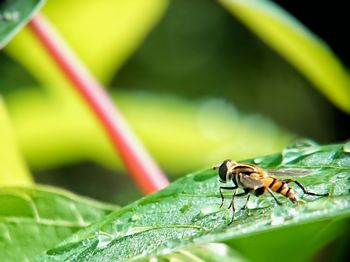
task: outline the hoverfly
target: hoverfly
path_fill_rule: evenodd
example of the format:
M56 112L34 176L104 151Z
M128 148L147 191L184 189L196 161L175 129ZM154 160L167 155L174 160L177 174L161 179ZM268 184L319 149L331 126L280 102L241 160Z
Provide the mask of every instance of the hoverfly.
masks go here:
M243 164L230 160L226 160L221 164L213 168L218 170L219 179L221 183L233 182L234 186L220 186L220 195L222 201L220 207L221 208L224 202L224 198L222 190L233 190L232 200L228 208L232 207L233 215L229 225L233 222L235 213L234 200L236 196L248 195L247 199L242 209L246 208L251 195L260 196L267 192L270 194L278 205L283 205L275 196L274 192L278 193L282 195L298 205L297 194L295 190L288 183L295 183L303 192L305 194L316 196L328 196L328 193L324 194L318 194L307 191L301 183L294 179L289 178L284 180L277 178L271 174L287 175L285 174L293 175L297 174L301 175L310 173L305 169L288 169L266 170L254 164ZM236 194L238 188L245 190L242 193Z

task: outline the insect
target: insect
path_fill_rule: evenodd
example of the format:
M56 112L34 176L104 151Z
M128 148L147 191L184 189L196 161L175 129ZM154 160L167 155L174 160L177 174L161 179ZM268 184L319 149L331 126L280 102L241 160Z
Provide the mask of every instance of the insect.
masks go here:
M310 172L305 169L294 169L266 170L254 164L243 164L230 160L225 160L219 165L213 168L218 170L219 179L221 183L226 183L232 181L234 185L232 186L220 186L220 195L222 201L220 207L222 207L224 200L222 190L233 190L232 200L228 208L232 208L233 212L232 218L229 225L233 222L235 213L234 200L236 196L248 195L245 203L242 209L246 208L251 195L260 196L267 192L270 194L278 205L283 205L275 196L274 192L278 193L282 195L298 205L297 194L295 190L288 183L295 183L303 192L305 194L316 196L328 196L328 193L324 194L318 194L307 191L303 185L296 180L291 178L283 180L271 175L274 174L284 175L289 174L289 175L300 174L306 174ZM236 194L238 188L244 189L244 192Z

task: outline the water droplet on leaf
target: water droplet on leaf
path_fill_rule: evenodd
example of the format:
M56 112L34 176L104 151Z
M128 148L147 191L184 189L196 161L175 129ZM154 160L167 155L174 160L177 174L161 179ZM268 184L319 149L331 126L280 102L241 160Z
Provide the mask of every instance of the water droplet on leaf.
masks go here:
M205 207L200 210L199 217L204 217L208 215L216 213L222 210L221 209L219 206L220 205L210 205L206 207Z
M306 139L302 139L296 141L289 145L284 149L282 153L283 159L283 164L288 163L293 161L299 158L316 152L320 150L320 148L318 144L311 140Z
M187 204L185 205L180 208L180 212L183 213L184 213L189 210L192 206L191 204Z
M292 142L293 143L288 144L286 148L289 149L300 149L314 147L318 147L319 145L319 144L312 140L308 139L298 139Z
M130 221L135 222L139 220L140 219L140 215L137 213L136 213L132 215L130 219Z
M343 151L347 153L350 153L350 141L347 141L343 146Z
M84 239L82 243L83 246L85 247L89 245L90 241L89 239Z
M96 233L96 234L98 241L97 248L99 249L103 249L107 247L111 242L114 238L113 235L111 235L105 232L101 231L100 231Z
M270 217L271 217L271 225L278 225L283 224L288 217L289 214L288 213L287 209L281 206L276 206L273 210Z

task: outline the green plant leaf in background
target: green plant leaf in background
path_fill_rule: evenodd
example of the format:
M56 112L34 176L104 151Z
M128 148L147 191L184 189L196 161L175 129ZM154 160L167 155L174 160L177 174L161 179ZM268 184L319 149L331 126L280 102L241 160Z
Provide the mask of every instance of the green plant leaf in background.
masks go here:
M24 26L31 16L33 16L36 11L42 6L45 1L43 0L4 0L6 1L1 1L0 6L0 49L6 45L23 26Z
M284 57L302 73L327 97L336 105L343 110L350 113L350 79L347 71L327 45L298 21L276 4L268 0L218 0L230 12L240 20L264 41Z
M270 261L272 255L285 261L302 261L308 259L324 244L334 239L343 232L345 220L350 214L350 155L348 145L338 145L320 146L314 143L305 142L292 145L279 154L256 158L250 161L266 168L305 168L310 170L312 174L297 177L300 182L306 186L308 190L318 193L330 192L330 197L302 196L301 189L294 187L298 194L306 202L297 207L281 195L280 199L285 205L273 207L274 201L268 196L252 197L248 210L240 210L247 198L237 196L235 220L231 226L227 225L231 217L231 212L226 207L231 200L231 194L227 194L225 206L220 209L219 185L216 172L211 169L204 170L181 178L162 191L145 197L113 213L106 218L79 232L37 259L40 261L102 261L116 261L160 255L196 244L204 244L224 241L248 259L263 261ZM290 251L287 257L285 251ZM293 252L289 249L293 245Z
M239 112L231 105L223 100L215 99L210 99L191 101L172 96L163 96L146 93L121 93L113 97L133 128L159 163L169 172L173 174L179 174L204 167L211 163L218 161L232 153L232 157L239 159L251 157L255 154L263 155L281 150L293 136L277 126L266 118L256 115L245 115ZM112 168L121 168L121 163L117 158L109 142L96 121L86 111L79 111L75 108L74 115L70 109L53 103L42 94L30 88L7 98L10 113L22 151L31 167L35 169L44 169L79 161L90 160ZM259 126L259 133L256 132L256 126Z
M49 1L42 11L50 20L77 55L90 70L94 76L105 84L107 84L116 71L138 46L151 28L160 18L167 6L168 1L164 0L152 0L148 1L138 0L131 0L127 1L123 0L88 1L73 1L66 0L62 1ZM67 86L67 81L62 75L45 51L37 41L31 34L28 29L24 29L13 40L5 50L20 63L38 79L44 86L52 91L57 92L63 91L63 86Z
M47 249L53 247L76 231L88 226L91 223L99 220L109 213L116 210L116 206L104 204L77 196L62 190L46 187L38 186L33 188L23 187L0 187L0 261L27 261Z
M4 102L0 95L0 186L17 185L32 185L32 180L31 176L18 151L13 132Z

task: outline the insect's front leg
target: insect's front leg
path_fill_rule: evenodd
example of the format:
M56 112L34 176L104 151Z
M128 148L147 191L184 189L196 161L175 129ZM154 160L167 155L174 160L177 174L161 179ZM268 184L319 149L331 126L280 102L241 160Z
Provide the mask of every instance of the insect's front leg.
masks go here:
M245 195L249 193L249 189L245 189L244 192L237 194L236 195L237 190L235 190L233 195L232 198L231 202L228 208L228 209L232 207L232 209L233 213L232 218L229 224L228 225L232 224L234 219L235 212L235 208L234 204L235 206L234 200L236 196L241 196ZM248 201L250 196L250 194L248 197Z
M230 223L227 225L231 225L233 222L235 214L235 212L234 199L236 195L237 189L236 189L233 194L230 206L228 208L232 207L232 217Z
M222 202L221 201L220 209L223 205L224 201L224 197L222 192L223 188L225 190L236 190L238 187L239 186L223 187L221 185L219 189Z

